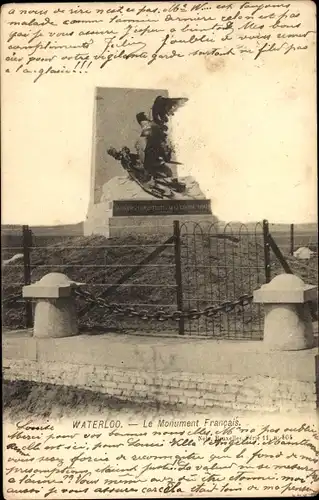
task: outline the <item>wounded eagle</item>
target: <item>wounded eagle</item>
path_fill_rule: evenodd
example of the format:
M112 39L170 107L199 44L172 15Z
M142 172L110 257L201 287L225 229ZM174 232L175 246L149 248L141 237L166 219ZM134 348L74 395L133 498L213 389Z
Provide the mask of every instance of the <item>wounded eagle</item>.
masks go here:
M172 171L169 165L171 163L178 163L171 160L174 150L169 137L169 117L174 115L177 109L184 105L188 100L187 98L169 98L157 96L149 112L140 112L136 114L136 119L141 128L141 133L135 144L136 151L131 156L135 163L130 166L135 170L139 171L143 170L150 181L159 175L162 177L172 177ZM107 150L109 154L118 160L121 160L121 151L117 151L112 147ZM128 148L125 147L125 154L127 158ZM122 167L126 168L122 162Z
M137 113L136 118L141 128L141 133L139 138L136 143L136 150L141 163L144 167L151 175L165 163L170 163L172 159L172 155L174 150L169 135L169 117L174 115L175 112L189 100L186 98L167 98L159 96L155 99L148 116L143 112Z

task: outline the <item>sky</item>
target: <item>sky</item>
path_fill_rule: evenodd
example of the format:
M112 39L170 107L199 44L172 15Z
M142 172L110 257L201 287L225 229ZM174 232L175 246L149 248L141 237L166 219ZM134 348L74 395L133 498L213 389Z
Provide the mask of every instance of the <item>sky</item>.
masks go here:
M178 158L183 164L179 170L179 175L190 175L196 178L206 196L211 199L213 213L222 220L238 220L246 222L267 218L270 222L301 223L316 221L316 172L315 57L314 52L303 55L291 52L289 56L261 58L256 61L234 58L211 68L202 58L194 58L190 61L159 61L157 65L145 67L138 61L114 62L112 70L70 75L55 75L41 78L35 85L27 75L4 74L2 94L2 223L13 224L48 225L77 223L85 219L90 199L92 158L94 151L92 136L94 113L94 95L96 87L166 88L172 97L189 97L189 103L177 113L173 122L173 137L177 146Z

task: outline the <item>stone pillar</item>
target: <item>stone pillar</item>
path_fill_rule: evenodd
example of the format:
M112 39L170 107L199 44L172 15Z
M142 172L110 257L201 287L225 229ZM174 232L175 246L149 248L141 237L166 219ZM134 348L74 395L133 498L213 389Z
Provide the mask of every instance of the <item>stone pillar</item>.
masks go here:
M65 274L59 273L50 273L41 278L38 282L23 287L23 298L31 298L36 300L34 320L34 329L33 333L34 337L43 338L55 338L72 336L78 334L77 313L76 315L75 299L73 289L82 284L76 283L68 278Z
M109 220L112 215L112 209L109 211L109 203L118 198L118 190L121 186L115 181L120 178L128 180L128 174L124 170L119 162L106 153L107 149L112 146L119 150L124 146L130 147L131 151L135 151L135 143L140 134L140 128L136 119L136 113L143 111L148 112L157 96L168 97L168 91L164 89L147 89L123 88L97 87L95 91L93 125L93 135L90 196L89 205L86 219L83 227L85 236L96 234L109 237ZM124 199L131 200L131 193L125 190L126 186L122 186L124 191ZM109 197L103 194L105 185L111 193ZM127 181L126 185L131 183Z
M315 286L305 284L301 278L291 274L283 274L275 277L270 283L264 285L258 290L254 292L254 302L263 304L265 317L264 320L264 342L271 350L280 350L285 351L306 349L314 347L314 340L311 316L309 302L316 300L317 294L317 290Z

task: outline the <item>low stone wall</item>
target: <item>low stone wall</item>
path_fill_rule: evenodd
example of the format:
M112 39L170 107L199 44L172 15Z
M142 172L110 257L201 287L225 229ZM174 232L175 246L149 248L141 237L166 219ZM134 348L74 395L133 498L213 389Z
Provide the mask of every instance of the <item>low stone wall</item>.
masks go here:
M262 342L234 342L178 338L144 337L111 334L98 336L86 335L57 339L38 339L23 333L3 335L3 360L4 378L8 380L24 380L70 386L105 393L121 399L139 402L166 403L199 408L214 408L227 410L272 412L293 410L307 411L316 409L315 362L316 349L285 352L272 352L267 350Z

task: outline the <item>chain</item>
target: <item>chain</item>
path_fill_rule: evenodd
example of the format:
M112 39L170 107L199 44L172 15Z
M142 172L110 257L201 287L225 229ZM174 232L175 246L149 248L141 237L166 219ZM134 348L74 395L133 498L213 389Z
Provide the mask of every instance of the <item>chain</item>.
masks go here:
M232 301L227 301L219 305L206 307L205 309L191 309L187 311L180 311L178 310L171 313L165 312L163 308L160 308L156 311L152 313L146 310L139 310L134 306L127 306L120 304L112 303L108 303L105 299L95 296L89 292L82 289L78 289L74 291L78 297L82 298L87 302L91 303L98 307L102 307L107 312L123 316L134 317L144 320L148 320L165 321L170 320L179 321L182 319L196 320L202 317L211 318L222 312L228 313L238 308L243 308L252 302L253 295L245 294L241 296L237 299Z

